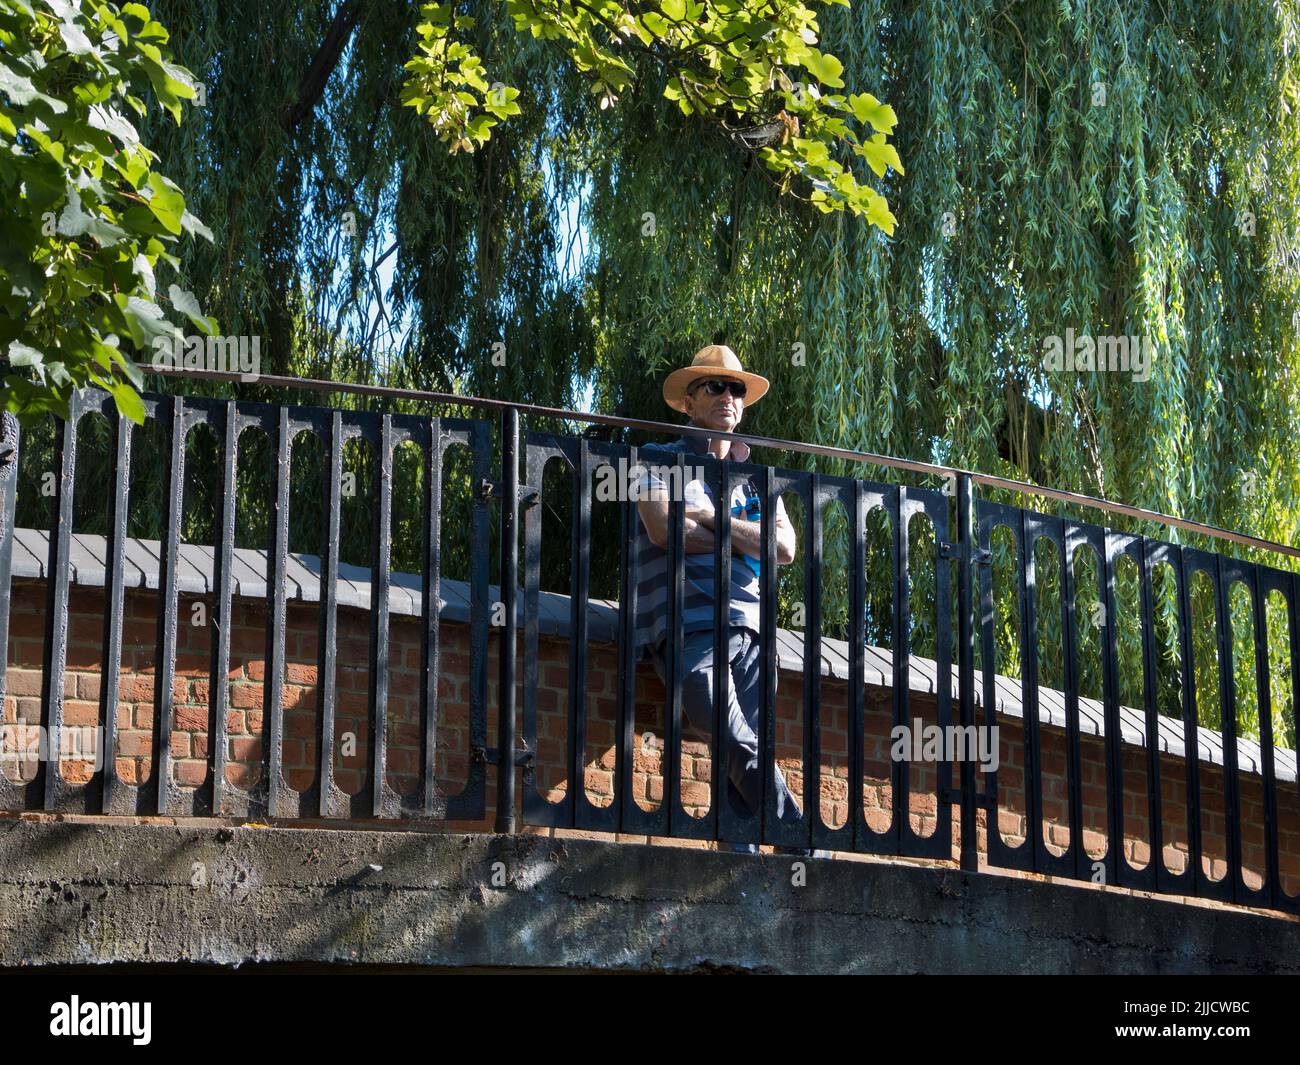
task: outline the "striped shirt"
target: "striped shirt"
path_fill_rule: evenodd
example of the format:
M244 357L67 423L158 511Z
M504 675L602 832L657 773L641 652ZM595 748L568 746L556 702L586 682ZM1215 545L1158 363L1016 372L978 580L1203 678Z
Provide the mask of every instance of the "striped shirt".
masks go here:
M636 645L643 653L665 639L668 633L669 589L668 552L651 542L643 520L638 523L639 574L637 588ZM715 559L712 550L700 553L686 553L684 569L685 581L682 599L683 633L714 629ZM730 626L760 631L760 561L741 554L733 549L731 559ZM678 453L686 455L686 467L691 467L690 457L707 454L707 443L703 438L685 437L672 444L648 446L638 451L638 463L642 468L638 484L638 498L645 498L646 491L669 491L663 479L667 468L672 466ZM733 485L730 503L733 517L751 521L761 521L761 502L751 482ZM692 479L684 485L684 498L687 503L703 495L716 506L713 487L704 479ZM785 518L785 509L778 496L777 516Z

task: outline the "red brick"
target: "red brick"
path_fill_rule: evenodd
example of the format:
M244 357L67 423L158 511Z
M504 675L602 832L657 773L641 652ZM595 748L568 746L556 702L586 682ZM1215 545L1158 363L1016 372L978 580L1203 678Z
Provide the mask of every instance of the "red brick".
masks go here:
M6 671L6 694L16 697L22 696L39 698L42 692L42 677L39 669L32 670L17 668Z
M260 684L244 683L237 683L230 686L230 705L235 708L244 709L261 709L264 689Z
M70 726L93 726L99 724L99 708L98 703L78 700L69 700L64 703L63 723Z
M287 662L285 668L285 677L288 682L300 685L315 685L317 681L317 664L308 664L297 662Z
M613 796L613 775L609 772L589 767L585 771L585 783L587 791L593 795L604 796ZM705 793L707 803L707 787Z
M152 677L133 675L126 675L119 680L119 699L124 702L141 703L151 703L153 699L154 686Z
M250 762L259 761L261 754L261 740L257 738L246 739L242 738L233 738L229 740L230 758L235 761L244 762Z
M199 708L191 706L183 706L177 708L174 714L174 728L180 730L188 732L197 732L206 731L208 724L208 708Z
M117 751L120 756L129 758L140 757L148 757L152 750L152 733L136 730L130 730L119 733L117 744Z
M251 791L260 778L260 767L244 765L236 762L227 763L225 777L231 786L245 791Z
M59 765L60 775L65 782L76 785L88 783L92 779L94 771L93 761L60 761Z

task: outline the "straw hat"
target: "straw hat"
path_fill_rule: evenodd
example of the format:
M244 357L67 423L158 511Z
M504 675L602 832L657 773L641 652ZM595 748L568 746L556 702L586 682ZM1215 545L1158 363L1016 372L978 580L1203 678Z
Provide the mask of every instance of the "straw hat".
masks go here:
M689 388L699 379L731 379L743 382L748 388L743 404L748 407L757 402L769 389L769 381L762 376L745 371L735 353L728 346L715 344L704 347L696 353L690 366L677 369L669 375L664 384L663 391L665 402L674 409L685 413L684 398Z

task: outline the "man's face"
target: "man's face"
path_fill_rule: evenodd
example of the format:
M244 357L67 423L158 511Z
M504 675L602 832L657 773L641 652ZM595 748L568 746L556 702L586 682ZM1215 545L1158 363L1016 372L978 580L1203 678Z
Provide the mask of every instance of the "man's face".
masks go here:
M729 384L730 378L702 378L688 391L684 399L686 412L693 423L705 428L711 428L730 433L741 422L745 399L732 395L730 389L722 389L720 395L711 395L707 383L714 380Z

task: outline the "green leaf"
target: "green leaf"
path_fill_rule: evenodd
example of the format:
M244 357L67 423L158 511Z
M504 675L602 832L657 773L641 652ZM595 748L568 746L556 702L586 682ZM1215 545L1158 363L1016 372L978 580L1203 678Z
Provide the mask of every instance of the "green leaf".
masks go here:
M194 295L172 283L169 287L168 295L174 307L188 318L192 322L206 333L212 333L212 325L209 319L204 315L198 302Z
M666 19L654 11L648 11L641 14L638 19L647 31L655 37L663 38L669 31L670 27Z
M67 21L73 20L81 14L80 4L71 0L46 0L47 5L60 20Z
M180 330L166 319L158 306L151 301L135 296L129 296L119 293L114 297L114 301L123 314L136 349L152 351L154 339L161 336L173 340L181 335Z
M42 352L16 340L12 340L8 349L8 357L11 364L16 367L34 367L40 372L45 357Z
M89 55L98 52L83 29L73 22L64 21L58 24L59 33L70 54L77 55Z
M829 147L822 141L799 138L794 138L793 143L794 148L807 163L815 166L823 164L829 161Z
M21 107L36 101L43 103L57 114L66 113L68 108L66 102L49 96L37 90L30 78L13 70L4 62L0 60L0 92L9 97L10 102Z
M896 150L892 144L886 143L884 133L873 136L872 140L855 147L854 151L865 159L875 174L879 177L883 177L887 166L891 166L900 174L904 173L903 167Z
M114 399L117 410L120 414L138 425L144 424L146 412L143 399L132 384L115 379L108 387Z
M897 122L897 117L892 107L882 103L870 93L850 96L849 102L855 117L862 123L869 124L878 131L890 134Z
M172 115L176 122L180 121L180 105L182 101L192 99L197 95L197 89L188 71L159 57L155 46L140 45L143 54L142 65L161 104Z
M139 136L133 124L115 108L95 105L90 107L87 113L87 122L93 127L108 133L115 137L129 148L139 144Z
M92 237L105 247L111 247L128 236L126 230L109 222L95 212L88 212L83 209L80 195L75 186L67 186L68 202L57 221L57 232L65 236L73 237L85 235Z
M117 338L114 334L103 341L96 341L93 346L102 354L108 357L112 365L116 365L126 376L137 389L144 389L144 376L136 364L122 352Z
M132 261L132 271L139 280L145 292L150 298L154 297L156 290L156 281L153 268L148 258L142 254L137 254Z
M807 69L824 85L831 87L843 87L843 82L840 76L843 71L843 66L835 56L821 52L814 48L809 48L802 59L802 65Z
M147 185L153 191L148 201L149 209L162 225L172 234L179 235L182 231L182 217L185 211L184 198L178 187L174 183L158 172L152 172L149 176Z
M875 194L866 213L867 220L881 229L887 234L892 236L898 221L889 209L885 198Z
M215 241L212 231L195 216L186 209L182 214L180 219L182 230L192 236L204 236L210 243Z

